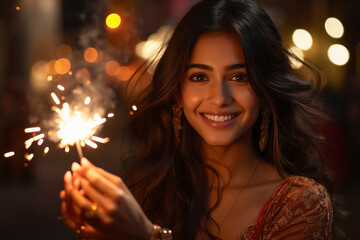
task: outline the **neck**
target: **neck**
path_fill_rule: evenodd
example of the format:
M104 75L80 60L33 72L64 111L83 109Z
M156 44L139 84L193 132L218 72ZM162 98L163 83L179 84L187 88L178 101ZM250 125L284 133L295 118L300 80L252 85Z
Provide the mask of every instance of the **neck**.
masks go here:
M249 137L241 139L228 146L211 146L204 142L203 145L203 154L205 162L210 166L215 169L219 175L220 179L219 184L217 181L215 175L209 172L209 177L210 183L212 188L216 188L218 184L223 187L229 184L229 186L233 185L242 187L246 185L247 180L250 174L256 163L260 158L253 146L251 136L251 132Z

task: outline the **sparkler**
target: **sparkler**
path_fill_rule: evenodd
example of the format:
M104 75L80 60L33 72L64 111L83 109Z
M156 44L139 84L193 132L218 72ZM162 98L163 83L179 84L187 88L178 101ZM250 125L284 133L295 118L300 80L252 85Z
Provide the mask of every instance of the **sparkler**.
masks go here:
M106 122L106 118L102 117L99 113L90 111L90 106L91 100L90 96L87 96L82 103L85 104L83 109L82 109L76 105L72 107L69 103L60 101L66 99L63 97L59 98L53 91L50 95L55 104L51 109L56 113L51 120L52 123L51 130L45 131L38 126L25 128L23 132L31 134L33 136L24 142L25 146L25 149L29 149L35 141L39 147L48 139L58 143L58 148L63 148L65 152L69 152L71 147L75 145L80 159L83 157L82 147L89 146L96 149L98 145L94 142L103 143L107 143L110 138L102 138L94 135L101 126ZM29 162L36 156L32 153L27 153L23 157ZM11 151L4 154L5 159L15 156L15 152ZM45 156L50 150L49 146L45 146L43 152ZM57 85L57 87L60 91L64 91L66 89L61 85ZM113 117L114 113L109 113L107 117ZM27 162L24 166L28 166Z

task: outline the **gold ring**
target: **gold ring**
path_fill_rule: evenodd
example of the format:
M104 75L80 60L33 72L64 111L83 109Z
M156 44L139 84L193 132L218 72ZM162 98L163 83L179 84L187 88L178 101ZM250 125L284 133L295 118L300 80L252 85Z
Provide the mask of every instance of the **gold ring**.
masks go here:
M94 218L97 214L98 207L96 206L98 205L93 204L89 210L85 211L84 215L85 217L91 219L89 218Z

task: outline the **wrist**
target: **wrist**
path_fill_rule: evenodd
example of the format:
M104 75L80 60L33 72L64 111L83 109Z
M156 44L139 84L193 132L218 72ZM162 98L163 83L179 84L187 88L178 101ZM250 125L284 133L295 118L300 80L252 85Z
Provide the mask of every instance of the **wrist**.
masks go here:
M151 235L150 240L172 240L172 231L168 229L164 228L161 228L161 227L157 225L153 225L153 230Z

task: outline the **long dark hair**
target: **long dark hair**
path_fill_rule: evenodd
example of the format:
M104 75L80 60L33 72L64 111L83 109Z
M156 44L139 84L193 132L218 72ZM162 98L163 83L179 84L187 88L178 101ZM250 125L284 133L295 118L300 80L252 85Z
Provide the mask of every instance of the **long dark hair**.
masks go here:
M193 6L177 26L157 66L150 84L141 94L137 102L138 110L131 119L130 127L136 143L135 153L129 160L123 176L131 191L140 203L149 219L160 226L172 229L175 239L195 239L200 232L207 235L212 239L218 239L207 230L207 223L213 220L210 215L213 208L208 208L209 187L208 180L209 171L218 176L215 170L205 164L201 155L200 137L184 117L181 118L182 126L182 139L177 146L173 126L173 117L172 108L180 91L179 88L194 45L201 34L216 31L231 31L237 35L242 46L249 80L263 107L271 111L269 142L263 154L265 159L274 165L281 176L292 174L306 176L323 183L323 156L318 145L320 138L316 134L317 122L322 116L317 98L321 79L303 80L296 75L291 67L289 57L297 58L284 48L279 34L270 18L263 9L251 0L204 0ZM253 129L254 141L258 143L260 116Z

